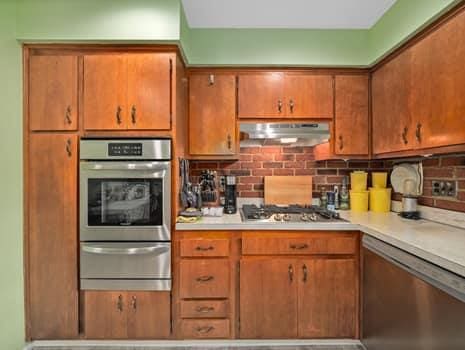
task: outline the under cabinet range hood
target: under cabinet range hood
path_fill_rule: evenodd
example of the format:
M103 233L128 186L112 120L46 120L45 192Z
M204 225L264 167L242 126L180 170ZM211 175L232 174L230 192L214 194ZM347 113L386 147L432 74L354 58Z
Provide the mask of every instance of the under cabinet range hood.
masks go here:
M276 145L305 146L314 146L328 141L330 137L329 123L256 123L242 122L240 125L240 146L259 146Z

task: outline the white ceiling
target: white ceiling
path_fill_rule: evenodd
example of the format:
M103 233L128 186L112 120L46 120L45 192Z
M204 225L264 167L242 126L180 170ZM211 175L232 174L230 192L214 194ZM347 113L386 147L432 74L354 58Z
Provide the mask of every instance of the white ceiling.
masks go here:
M370 29L388 9L394 4L396 0L182 0L188 23L191 28L294 28L317 29Z

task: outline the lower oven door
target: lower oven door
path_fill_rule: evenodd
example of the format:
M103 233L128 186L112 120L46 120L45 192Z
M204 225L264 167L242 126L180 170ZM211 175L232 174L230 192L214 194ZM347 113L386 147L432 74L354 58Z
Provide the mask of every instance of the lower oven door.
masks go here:
M133 290L171 290L171 244L168 242L102 242L96 243L82 242L80 246L80 267L81 289L89 289L110 290L114 289Z

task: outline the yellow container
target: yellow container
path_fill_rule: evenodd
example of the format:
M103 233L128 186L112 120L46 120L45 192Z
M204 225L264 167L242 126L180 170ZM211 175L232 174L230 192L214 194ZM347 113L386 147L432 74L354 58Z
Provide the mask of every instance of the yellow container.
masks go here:
M370 210L374 212L389 212L391 208L391 188L370 188L369 192L370 194Z
M355 212L364 212L368 211L369 201L369 191L355 191L351 190L350 193L350 206L352 211Z
M385 189L387 185L387 172L373 172L372 175L372 184L373 188L376 188Z
M350 174L351 187L352 191L356 191L357 192L362 191L366 191L367 189L367 173L363 171L355 171Z

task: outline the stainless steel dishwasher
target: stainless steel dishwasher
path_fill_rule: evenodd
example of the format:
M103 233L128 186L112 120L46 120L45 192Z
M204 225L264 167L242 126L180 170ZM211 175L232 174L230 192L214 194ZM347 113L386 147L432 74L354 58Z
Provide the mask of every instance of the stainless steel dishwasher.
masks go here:
M373 238L365 235L363 239L363 330L362 341L368 350L456 350L465 350L465 279L404 251Z

